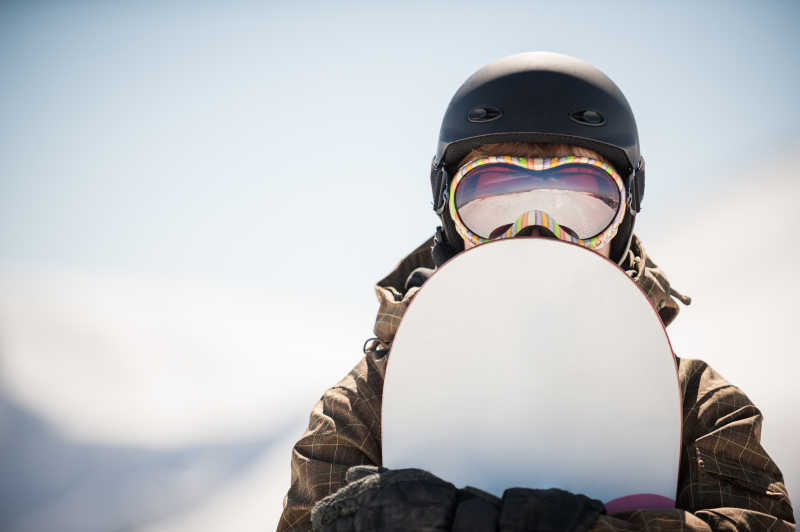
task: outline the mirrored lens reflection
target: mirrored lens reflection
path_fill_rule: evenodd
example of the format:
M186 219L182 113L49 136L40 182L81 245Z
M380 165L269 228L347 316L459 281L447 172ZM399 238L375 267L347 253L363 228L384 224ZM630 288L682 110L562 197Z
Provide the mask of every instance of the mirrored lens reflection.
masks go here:
M497 228L512 223L525 212L536 210L544 211L560 225L569 227L580 238L590 238L602 232L613 220L620 206L620 195L617 185L609 174L602 169L592 165L580 163L564 165L548 170L531 170L511 165L499 163L478 167L466 175L457 186L455 200L457 210L464 224L474 233L485 238L490 238Z

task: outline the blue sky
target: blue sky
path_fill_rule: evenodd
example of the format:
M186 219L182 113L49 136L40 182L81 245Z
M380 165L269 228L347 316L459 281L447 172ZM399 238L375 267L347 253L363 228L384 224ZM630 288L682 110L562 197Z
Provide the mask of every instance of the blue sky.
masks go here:
M237 3L233 7L190 3L120 5L92 2L19 4L4 3L1 35L0 172L4 176L0 210L0 260L132 275L262 280L265 272L303 271L308 277L318 271L315 258L346 247L353 260L333 277L355 282L377 278L393 260L428 234L436 221L430 212L426 173L444 108L458 85L473 71L493 59L520 51L547 49L582 57L608 73L626 94L638 118L642 148L649 166L643 226L662 230L674 209L730 186L735 169L777 156L800 135L800 108L795 97L800 75L800 42L795 33L800 8L794 2L759 4L740 2L659 5L570 3L428 4L392 9L368 5L275 7L265 3Z

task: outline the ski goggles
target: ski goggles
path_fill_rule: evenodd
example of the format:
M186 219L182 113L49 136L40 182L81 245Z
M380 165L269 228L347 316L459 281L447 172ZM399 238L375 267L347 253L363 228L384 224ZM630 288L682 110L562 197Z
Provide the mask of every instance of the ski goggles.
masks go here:
M602 247L615 236L625 213L625 188L622 180L611 165L588 157L572 156L549 158L534 158L503 156L490 156L476 159L461 166L451 182L448 194L450 213L459 234L466 240L478 244L492 240L514 237L528 227L537 226L547 228L557 238L592 249Z

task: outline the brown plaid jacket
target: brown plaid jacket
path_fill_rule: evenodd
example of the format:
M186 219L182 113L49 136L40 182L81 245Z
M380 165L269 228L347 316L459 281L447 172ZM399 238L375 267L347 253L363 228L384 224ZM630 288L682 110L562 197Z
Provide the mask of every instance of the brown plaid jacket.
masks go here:
M678 368L683 396L683 436L676 509L633 511L600 516L592 531L708 531L712 530L779 531L795 529L793 513L781 472L760 444L761 413L740 390L727 382L703 361L680 359ZM291 462L291 483L278 526L279 531L310 530L310 512L315 503L343 486L347 468L361 464L381 465L380 417L382 390L389 348L405 310L419 288L403 289L406 278L417 267L433 267L429 240L415 250L375 287L380 305L374 329L376 339L366 346L364 358L336 385L325 392L312 411L307 431L293 447ZM686 302L690 300L674 291L664 275L646 255L639 239L635 237L624 266L629 275L640 285L667 324L677 316L678 307L671 295Z

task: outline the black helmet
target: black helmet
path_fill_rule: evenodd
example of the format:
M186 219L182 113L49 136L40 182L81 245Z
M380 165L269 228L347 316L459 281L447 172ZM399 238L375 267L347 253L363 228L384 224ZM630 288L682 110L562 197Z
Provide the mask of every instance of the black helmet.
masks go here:
M626 185L628 210L616 236L611 243L611 258L620 262L629 247L635 216L640 209L644 188L644 162L640 153L636 123L628 102L613 81L600 71L586 62L566 55L548 52L531 52L505 57L482 68L469 77L453 96L442 121L436 154L433 160L430 174L434 209L441 218L447 244L455 251L463 250L463 241L456 232L447 207L446 190L457 164L474 148L486 144L513 141L544 143L565 143L589 148L606 157L619 173Z

